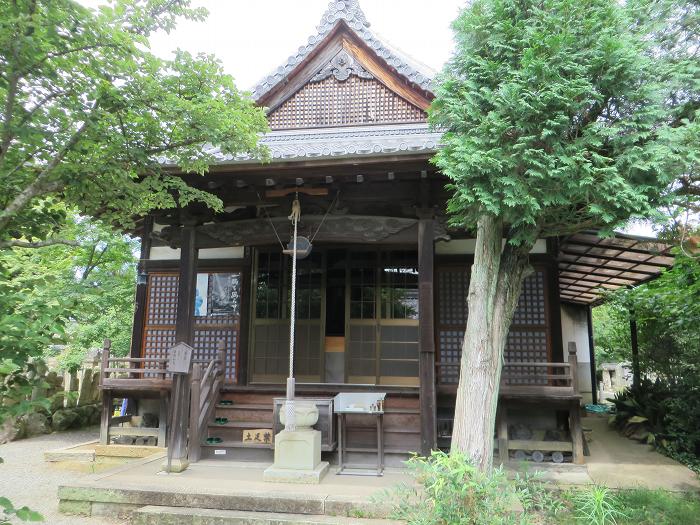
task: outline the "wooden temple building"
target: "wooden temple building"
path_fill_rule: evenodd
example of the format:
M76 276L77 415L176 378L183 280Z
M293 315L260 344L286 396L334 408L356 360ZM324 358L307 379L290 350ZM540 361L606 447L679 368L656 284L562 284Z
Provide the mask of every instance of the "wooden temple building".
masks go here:
M288 366L291 257L282 253L291 239L290 209L297 195L301 205L299 232L314 244L310 254L298 262L295 373L298 396L326 400L341 392L385 392L384 442L388 464L404 459L408 453L449 447L464 328L474 232L451 230L447 225L445 179L429 161L440 145L440 134L430 129L425 114L431 102L433 72L377 37L356 0L333 0L322 18L317 33L260 83L252 93L257 103L266 108L271 130L262 140L272 156L269 163L221 154L206 176L180 174L191 184L217 194L226 206L221 214L199 206L154 213L141 222L142 251L130 358L120 360L104 355L103 388L109 397L131 397L134 413L160 412L160 440L189 440L190 456L221 459L272 458L275 399L284 396ZM600 299L600 290L634 285L654 277L673 262L664 245L624 235L602 240L594 232L537 241L531 260L536 272L526 279L508 339L495 444L502 456L542 451L546 459L583 462L579 405L590 400L595 388L590 308ZM156 397L164 407L173 402L169 376L163 369L168 350L182 340L196 351L188 429L167 429ZM361 419L349 417L347 435L348 451L361 457L376 453L376 429ZM333 418L324 429L324 449L332 460L335 443ZM103 420L104 441L121 432L109 415Z

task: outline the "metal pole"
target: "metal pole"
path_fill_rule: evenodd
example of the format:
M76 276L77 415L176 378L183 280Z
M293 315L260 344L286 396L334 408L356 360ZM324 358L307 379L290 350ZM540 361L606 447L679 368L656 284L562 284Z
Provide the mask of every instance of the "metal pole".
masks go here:
M630 325L631 347L632 359L633 381L632 389L636 389L640 386L641 378L639 359L638 332L637 324L634 311L630 311Z

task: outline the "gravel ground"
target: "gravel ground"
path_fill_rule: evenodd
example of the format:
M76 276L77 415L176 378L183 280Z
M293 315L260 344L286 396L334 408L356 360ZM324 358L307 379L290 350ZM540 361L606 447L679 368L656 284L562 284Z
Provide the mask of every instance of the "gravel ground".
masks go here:
M104 518L66 516L58 513L57 488L59 484L80 479L88 473L58 468L54 465L45 462L43 456L44 451L58 449L99 438L99 428L64 432L41 436L0 445L0 455L4 460L4 464L0 464L0 496L8 497L16 507L27 506L43 515L46 524L55 525L112 525L123 524L123 521L115 521Z

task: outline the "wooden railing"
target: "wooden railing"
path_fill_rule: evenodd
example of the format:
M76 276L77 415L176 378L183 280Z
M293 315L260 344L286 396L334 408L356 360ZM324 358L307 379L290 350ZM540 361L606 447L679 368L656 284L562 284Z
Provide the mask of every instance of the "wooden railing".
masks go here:
M218 401L220 390L224 379L225 369L225 345L223 341L219 341L218 346L217 357L206 364L206 369L203 363L197 362L193 365L191 387L189 423L189 442L188 457L190 462L197 462L201 456L201 445Z
M569 344L568 362L561 363L549 362L508 362L503 365L499 394L504 397L575 397L579 394L577 380L577 365L576 348L574 343ZM459 377L459 371L460 363L451 363L437 362L436 366L437 370L436 377L443 377L439 370L450 369L450 373L443 375L452 378ZM457 381L439 381L441 385L456 386Z
M120 390L161 390L170 388L170 378L166 370L167 358L151 357L145 358L115 357L111 356L111 343L106 339L102 354L101 362L100 385L101 389Z

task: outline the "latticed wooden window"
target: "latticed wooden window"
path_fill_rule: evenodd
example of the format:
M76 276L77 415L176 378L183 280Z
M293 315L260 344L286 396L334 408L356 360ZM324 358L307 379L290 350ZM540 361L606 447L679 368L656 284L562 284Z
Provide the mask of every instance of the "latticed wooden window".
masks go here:
M406 122L425 122L427 117L426 113L392 91L375 79L366 79L352 76L343 82L331 76L321 81L309 83L267 116L271 129L287 129Z
M437 309L439 358L438 381L443 384L457 384L459 377L459 365L461 358L464 333L468 314L467 301L470 267L438 267L437 280ZM505 362L509 364L524 362L550 362L550 344L548 329L546 274L544 270L539 270L525 279L508 336L505 349ZM509 373L532 376L542 372L542 368L508 366ZM507 384L516 384L521 380L507 379ZM532 384L533 380L527 380L528 384Z
M241 273L224 273L198 274L197 298L195 308L194 348L196 359L212 359L216 356L219 340L224 341L226 350L226 380L234 383L236 379L236 367L240 327L240 295ZM167 357L167 352L176 342L176 328L179 276L175 273L153 273L149 276L142 356L156 358Z
M438 268L437 277L437 320L439 355L439 362L445 365L438 368L438 381L443 384L457 384L459 377L459 363L461 358L462 346L468 313L467 300L470 267L464 266Z

